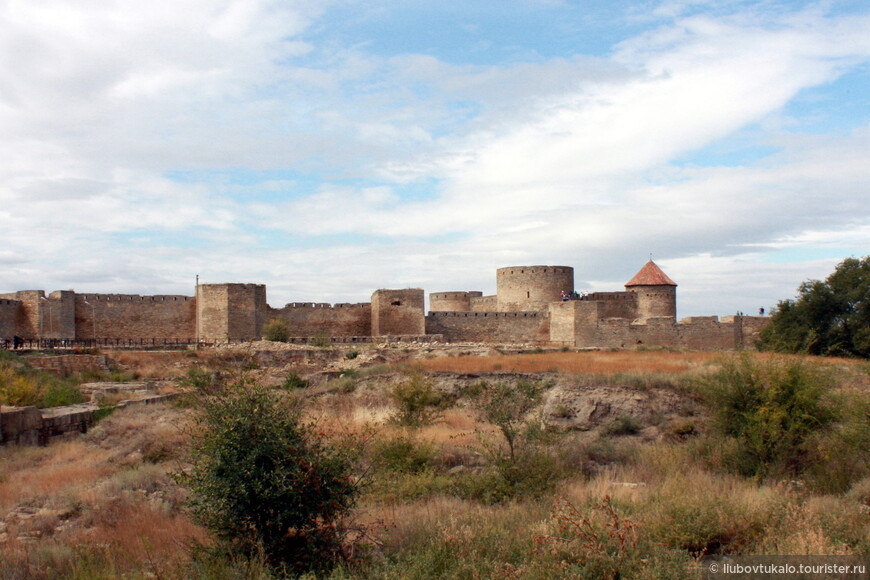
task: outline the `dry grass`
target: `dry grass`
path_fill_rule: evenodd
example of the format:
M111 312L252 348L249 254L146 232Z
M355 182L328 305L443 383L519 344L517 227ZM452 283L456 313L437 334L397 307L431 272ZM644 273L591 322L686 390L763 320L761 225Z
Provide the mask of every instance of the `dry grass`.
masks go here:
M711 364L720 354L704 352L674 352L660 351L642 352L621 351L617 352L584 352L525 354L476 357L452 357L421 360L418 365L426 371L458 372L465 373L507 371L528 373L545 372L556 372L576 374L657 373L681 373Z
M91 483L114 472L117 469L108 463L109 452L104 450L94 450L80 440L57 443L47 448L4 449L0 458L0 508L7 509L15 505L24 504L66 492L73 488Z
M192 351L119 351L112 351L109 355L110 361L121 366L126 370L137 373L144 378L175 378L184 376L191 364L197 360L198 354Z

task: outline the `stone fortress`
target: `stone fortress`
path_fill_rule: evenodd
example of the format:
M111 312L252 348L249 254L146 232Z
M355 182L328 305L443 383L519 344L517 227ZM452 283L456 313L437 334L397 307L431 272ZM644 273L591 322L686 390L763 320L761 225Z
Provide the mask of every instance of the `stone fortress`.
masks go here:
M488 297L474 290L430 293L430 311L426 315L423 289L377 289L369 302L354 304L290 303L279 309L267 305L265 284L198 284L195 296L168 295L146 296L123 294L79 294L71 290L51 292L32 290L0 294L0 339L12 343L13 337L70 341L111 340L146 344L150 341L213 342L254 340L262 337L264 325L273 318L287 321L294 342L308 342L314 337L328 338L334 342L369 342L382 339L437 340L449 342L534 343L587 348L632 348L640 345L708 350L750 348L767 318L743 316L676 318L676 284L651 260L618 292L597 292L581 296L574 294L574 269L566 266L516 266L497 269L497 294Z

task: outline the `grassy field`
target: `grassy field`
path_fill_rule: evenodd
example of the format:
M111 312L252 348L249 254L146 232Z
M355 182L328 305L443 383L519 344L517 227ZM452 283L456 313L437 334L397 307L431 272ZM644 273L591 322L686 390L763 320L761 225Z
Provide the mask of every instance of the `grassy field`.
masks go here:
M280 393L294 400L332 445L352 451L362 492L348 528L347 558L332 571L332 578L695 578L704 556L783 554L866 554L870 552L870 372L867 361L648 351L634 352L531 353L518 355L421 357L400 365L363 369ZM200 548L214 543L205 530L194 523L185 507L186 492L171 475L187 469L196 403L156 406L116 411L82 437L41 448L0 448L0 578L280 578L258 558L242 558ZM680 400L672 413L617 414L617 398L597 401L595 414L608 407L610 415L584 430L555 428L543 409L557 416L570 413L547 401L558 392L578 397L576 408L585 409L584 393L609 394L634 401ZM513 457L485 395L503 382L519 389L517 373L529 373L534 406L517 421ZM184 377L189 364L215 365L226 375L227 357L123 354L123 367L146 376ZM727 386L753 373L766 387L757 393L763 413L750 414L742 431L724 412L741 404ZM426 422L406 426L395 420L415 400L426 400ZM809 426L773 412L796 400L816 422ZM289 366L278 369L241 369L255 380L304 370ZM428 397L409 399L397 385L425 391ZM778 435L758 446L756 428ZM445 373L478 374L479 379L461 379Z

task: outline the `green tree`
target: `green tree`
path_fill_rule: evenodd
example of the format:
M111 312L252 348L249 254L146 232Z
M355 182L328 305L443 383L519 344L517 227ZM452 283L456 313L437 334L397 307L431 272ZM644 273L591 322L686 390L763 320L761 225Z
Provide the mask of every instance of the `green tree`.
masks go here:
M289 325L285 320L279 319L273 319L266 323L263 329L264 337L265 340L279 342L288 342L289 338Z
M192 469L180 478L192 491L190 503L194 516L232 551L252 556L262 553L273 568L296 572L325 569L340 556L343 537L342 521L354 505L358 490L351 476L350 463L347 458L329 447L312 429L301 422L299 412L287 403L287 399L260 387L237 389L223 396L206 398L201 419L201 434L194 448Z
M815 453L819 435L830 431L839 418L834 400L831 396L832 386L830 378L801 360L778 358L759 363L747 353L722 360L720 369L705 385L704 396L715 413L717 427L723 435L736 443L733 467L745 475L763 477L773 474L799 474L808 467L807 463Z
M474 397L474 404L484 419L496 426L502 434L508 446L510 462L516 461L516 448L519 437L526 426L526 415L537 406L543 393L543 388L540 384L529 381L519 381L515 383L505 382L488 383L483 382L476 386L476 392L472 393Z
M764 350L834 356L853 356L870 357L870 255L860 259L849 258L840 263L835 270L825 281L811 280L801 284L797 298L780 301L772 316L769 325L762 330L758 346Z

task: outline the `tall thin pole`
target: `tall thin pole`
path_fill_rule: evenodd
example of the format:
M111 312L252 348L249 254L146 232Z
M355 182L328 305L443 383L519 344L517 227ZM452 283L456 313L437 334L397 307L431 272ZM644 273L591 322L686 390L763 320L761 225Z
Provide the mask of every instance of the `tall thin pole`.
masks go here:
M199 274L196 275L195 290L195 298L196 302L195 307L195 327L196 337L195 350L199 351L200 333L200 321L199 310L200 306L199 301Z

